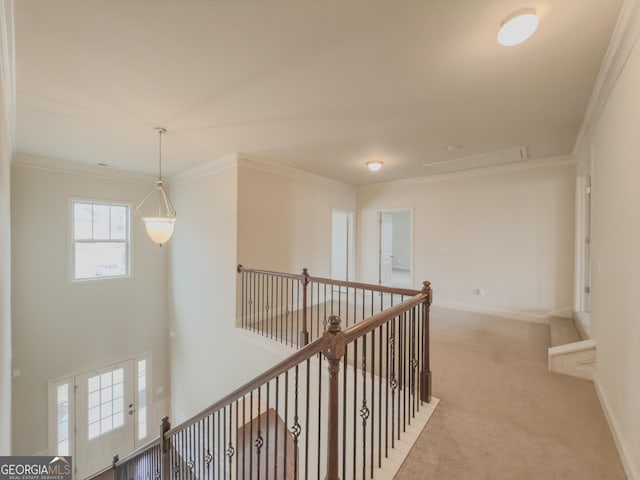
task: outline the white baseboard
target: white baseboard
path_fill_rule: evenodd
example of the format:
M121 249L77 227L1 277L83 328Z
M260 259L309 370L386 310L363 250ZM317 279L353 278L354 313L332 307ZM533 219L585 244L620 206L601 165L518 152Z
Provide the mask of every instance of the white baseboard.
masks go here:
M433 303L434 306L472 312L481 314L485 314L518 320L548 325L549 321L549 314L545 313L536 313L506 310L488 306L464 304L440 300L435 300Z
M640 480L640 474L637 469L637 465L632 464L630 460L632 459L625 447L619 433L620 429L617 421L611 412L608 401L606 396L600 387L598 380L597 374L595 374L593 380L596 392L600 401L601 406L608 424L618 451L624 470L628 480Z
M567 318L574 318L574 312L573 307L565 307L567 308L560 309L553 311L548 312L549 317L553 316Z

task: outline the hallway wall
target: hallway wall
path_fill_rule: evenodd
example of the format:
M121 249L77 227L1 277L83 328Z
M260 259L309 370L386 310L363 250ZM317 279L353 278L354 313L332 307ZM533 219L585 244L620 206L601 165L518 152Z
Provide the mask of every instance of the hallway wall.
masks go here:
M528 320L545 322L549 312L568 308L572 306L575 181L575 165L571 158L557 158L525 164L367 186L358 189L358 250L359 280L376 283L378 274L378 255L377 212L382 209L413 208L414 273L413 284L417 289L425 279L433 283L435 303L447 306L508 315ZM478 295L483 288L485 295Z
M149 352L153 355L154 388L164 387L163 393L151 397L156 404L163 402L169 394L168 318L166 311L167 271L167 250L151 242L141 224L132 219L132 277L71 283L68 270L70 197L111 200L134 204L144 196L151 186L151 179L130 179L75 173L58 168L34 166L40 162L20 158L12 167L12 250L13 364L22 374L13 380L13 454L28 455L45 452L47 448L47 381L79 373ZM151 418L151 427L157 429L156 419Z
M636 44L598 122L591 139L593 148L592 210L591 277L591 335L597 346L596 376L595 381L619 444L630 478L640 479L640 377L637 372L640 361L640 305L637 300L640 287L640 191L637 186L640 175L640 137L637 132L640 118L640 45Z

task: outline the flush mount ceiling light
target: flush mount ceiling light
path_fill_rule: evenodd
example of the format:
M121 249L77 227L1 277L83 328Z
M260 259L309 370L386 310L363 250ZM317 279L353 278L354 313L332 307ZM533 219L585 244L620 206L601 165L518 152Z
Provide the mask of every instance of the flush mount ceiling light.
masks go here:
M522 43L530 37L537 29L539 22L538 17L534 8L525 8L514 11L502 21L498 34L497 39L500 44L504 46L514 46Z
M369 170L373 172L380 170L382 168L383 162L379 161L370 161L366 163L366 164Z
M137 217L141 218L145 226L147 233L153 242L157 243L161 246L169 240L173 234L176 217L176 211L167 194L162 178L162 135L167 131L163 128L157 127L153 129L159 134L159 174L154 187L140 202L135 208L134 212ZM154 195L157 199L157 210L144 210L143 205Z

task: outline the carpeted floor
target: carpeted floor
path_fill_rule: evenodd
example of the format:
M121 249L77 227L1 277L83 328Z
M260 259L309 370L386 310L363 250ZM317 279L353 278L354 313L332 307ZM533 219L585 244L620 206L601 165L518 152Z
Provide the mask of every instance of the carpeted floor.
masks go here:
M549 328L543 325L433 307L431 319L433 394L441 399L439 405L396 477L400 480L456 480L460 479L487 480L548 480L613 480L626 478L592 382L547 371L547 349L549 345Z

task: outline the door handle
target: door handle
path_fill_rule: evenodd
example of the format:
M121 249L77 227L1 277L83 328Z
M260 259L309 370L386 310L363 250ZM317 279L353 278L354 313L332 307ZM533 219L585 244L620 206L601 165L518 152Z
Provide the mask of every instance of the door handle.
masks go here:
M134 415L135 411L134 405L131 402L128 407L129 409L128 414L130 415Z

